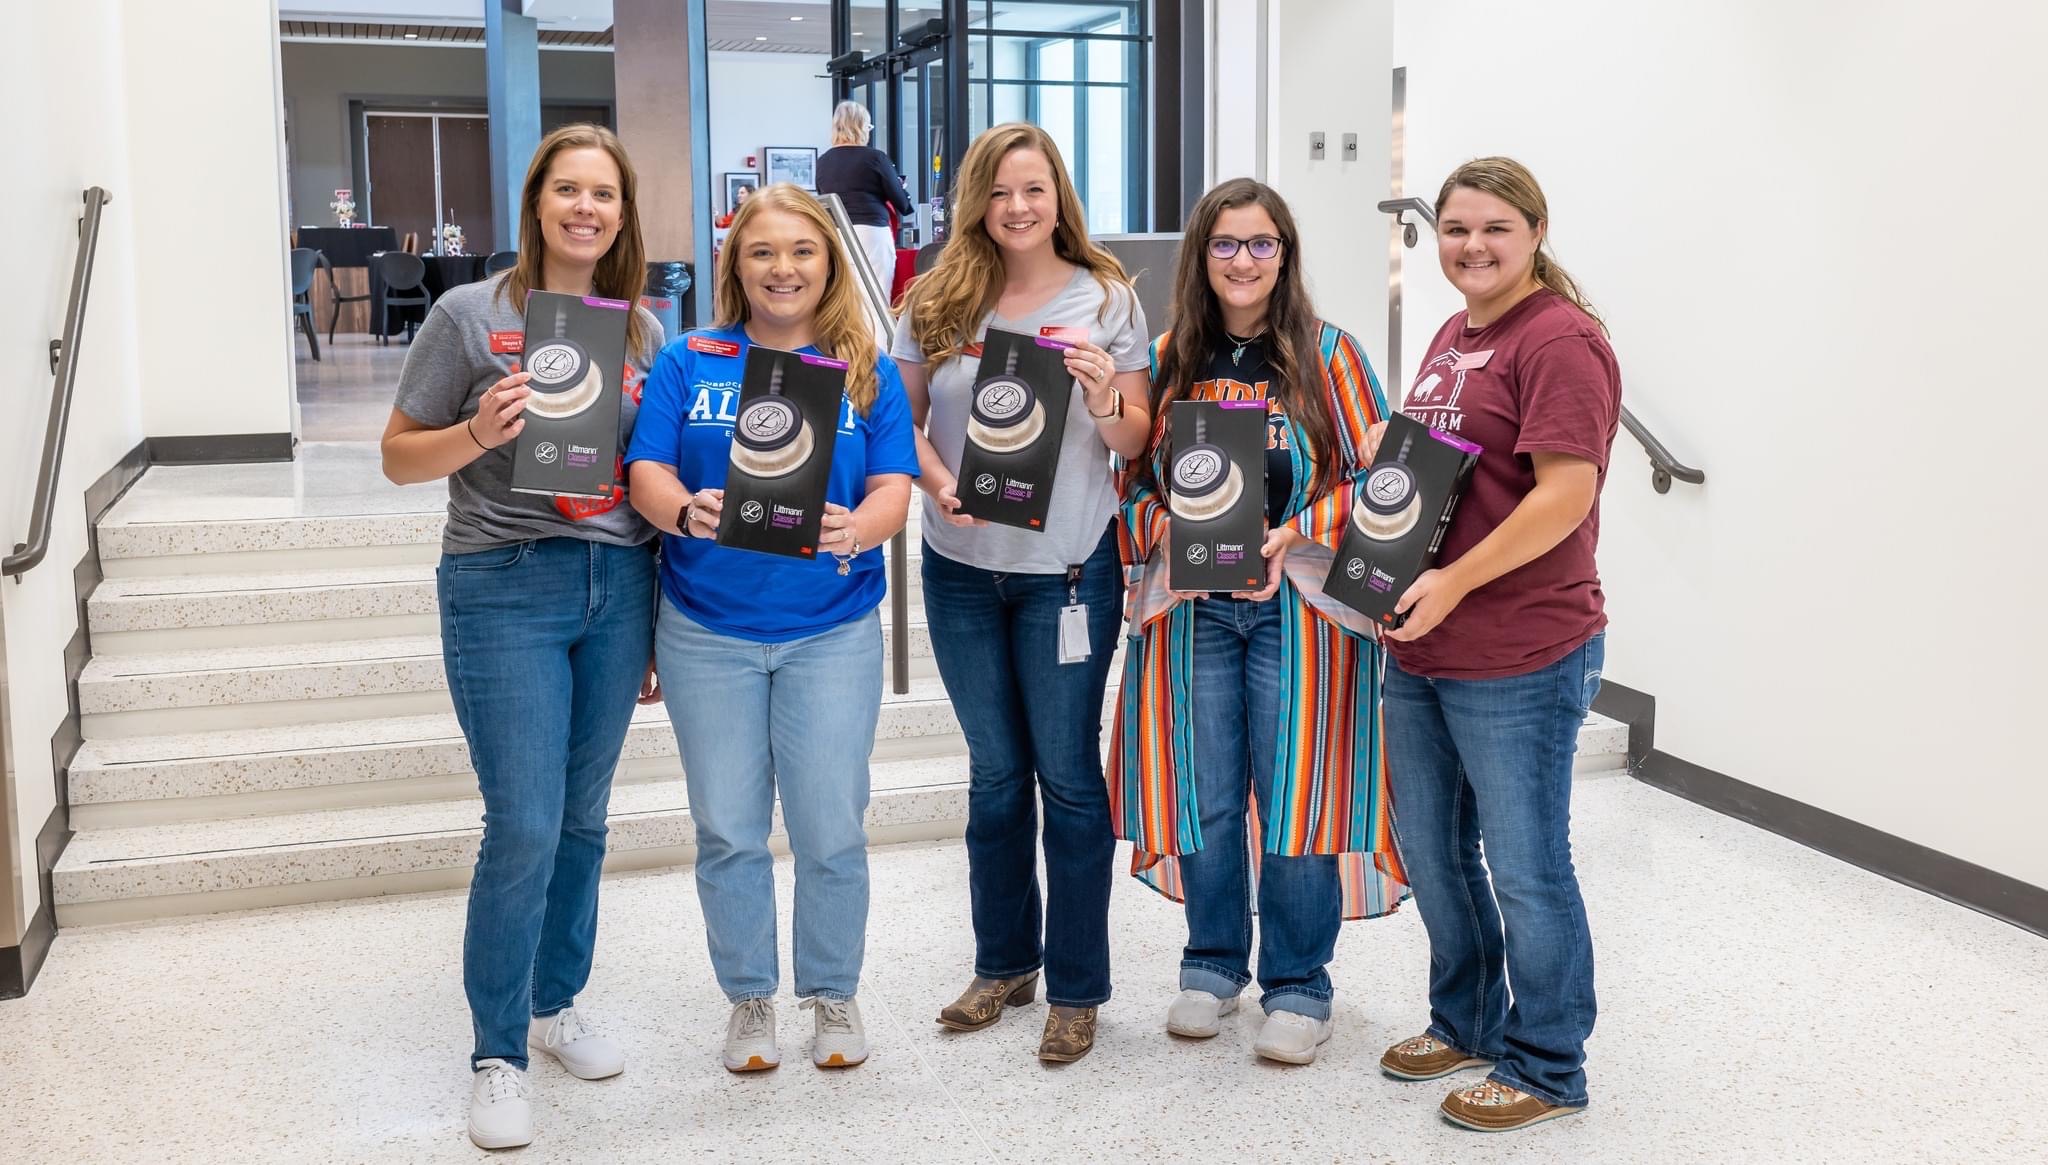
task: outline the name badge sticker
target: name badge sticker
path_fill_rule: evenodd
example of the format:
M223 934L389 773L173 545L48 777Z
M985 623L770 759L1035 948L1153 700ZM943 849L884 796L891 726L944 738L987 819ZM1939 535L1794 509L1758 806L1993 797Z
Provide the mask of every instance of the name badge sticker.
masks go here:
M1468 371L1484 368L1494 354L1494 350L1489 349L1462 355L1452 366L1452 371Z
M491 331L489 335L489 352L493 354L523 354L523 345L524 335L522 331Z
M1069 345L1074 345L1088 341L1089 333L1086 328L1074 326L1045 326L1040 329L1039 338L1056 340Z
M714 339L709 337L693 335L687 338L686 345L688 350L724 357L737 357L741 350L737 343Z

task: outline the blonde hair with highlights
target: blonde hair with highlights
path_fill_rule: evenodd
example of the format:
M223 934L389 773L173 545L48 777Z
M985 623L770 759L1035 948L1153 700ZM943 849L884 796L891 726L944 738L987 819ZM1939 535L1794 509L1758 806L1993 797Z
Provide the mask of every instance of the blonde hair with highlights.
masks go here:
M847 363L845 395L862 415L867 415L878 394L878 347L828 212L815 196L788 182L761 187L735 211L727 238L718 257L715 275L715 326L724 330L744 324L752 315L738 267L747 231L764 213L781 212L803 219L826 250L829 274L813 322L814 345L826 356Z
M868 110L857 101L845 100L838 103L834 110L831 121L834 144L866 145L870 140L873 128L873 120Z
M1520 213L1533 231L1549 222L1546 198L1533 175L1525 166L1510 158L1495 156L1471 160L1456 168L1444 182L1433 207L1439 216L1453 191L1462 187L1476 190L1500 199ZM1606 325L1577 282L1547 250L1548 238L1540 241L1532 261L1534 275L1539 284L1571 302L1605 332Z
M1117 257L1088 238L1085 212L1054 140L1038 126L1013 122L991 128L974 141L962 161L950 209L952 232L933 267L912 284L904 296L915 340L929 362L949 361L974 340L977 329L999 300L1006 279L1002 255L984 222L999 165L1014 150L1035 150L1045 157L1052 172L1058 210L1052 241L1056 254L1065 261L1090 272L1106 296L1098 319L1104 320L1120 289L1133 312L1138 302L1132 285Z

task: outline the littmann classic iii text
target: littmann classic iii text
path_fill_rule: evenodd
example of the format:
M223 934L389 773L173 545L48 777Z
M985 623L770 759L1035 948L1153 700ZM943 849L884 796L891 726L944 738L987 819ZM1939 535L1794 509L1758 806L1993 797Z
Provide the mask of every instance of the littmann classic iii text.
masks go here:
M534 392L527 402L527 411L535 416L557 420L575 416L586 410L600 398L604 387L602 373L581 344L566 338L567 311L559 308L555 317L554 336L526 356L524 368L530 374L529 383Z
M783 394L784 358L777 356L770 375L768 395L755 399L742 409L735 424L735 442L732 449L732 464L755 478L770 479L785 476L804 464L814 447L814 438L800 410Z
M968 436L977 446L994 453L1008 453L1029 447L1045 430L1044 410L1030 385L1016 375L1019 353L1013 346L1009 351L1003 373L983 379L972 391Z
M1198 414L1194 423L1194 442L1175 454L1170 475L1169 507L1173 514L1187 520L1201 521L1212 519L1229 511L1243 493L1242 472L1221 447L1207 441L1207 419Z
M1378 541L1395 541L1413 529L1420 517L1421 501L1414 474L1406 463L1414 437L1411 430L1404 437L1394 462L1373 466L1354 500L1352 515L1354 525L1363 535Z

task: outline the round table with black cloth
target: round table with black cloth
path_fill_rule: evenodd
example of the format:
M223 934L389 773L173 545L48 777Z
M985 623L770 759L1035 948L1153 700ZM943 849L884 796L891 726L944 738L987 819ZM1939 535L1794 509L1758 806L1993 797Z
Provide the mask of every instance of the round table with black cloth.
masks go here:
M449 288L484 279L485 255L436 256L420 255L425 267L424 286L437 302ZM370 335L393 335L403 333L408 320L416 325L424 321L425 309L417 305L401 305L387 309L384 302L388 290L374 261L369 264Z

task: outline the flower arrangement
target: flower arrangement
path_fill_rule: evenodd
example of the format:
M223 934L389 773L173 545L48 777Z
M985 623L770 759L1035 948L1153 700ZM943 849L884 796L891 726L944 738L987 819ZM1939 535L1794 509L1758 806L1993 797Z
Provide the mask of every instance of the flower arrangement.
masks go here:
M352 197L352 191L345 189L335 190L335 200L330 203L330 209L336 214L338 225L345 228L353 223L356 213L356 204Z
M442 229L442 251L443 255L458 256L465 254L465 237L462 227L454 223L446 223Z

